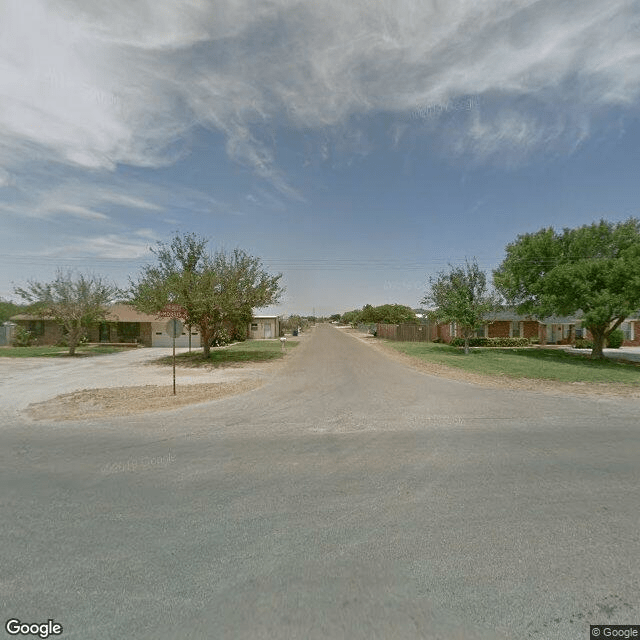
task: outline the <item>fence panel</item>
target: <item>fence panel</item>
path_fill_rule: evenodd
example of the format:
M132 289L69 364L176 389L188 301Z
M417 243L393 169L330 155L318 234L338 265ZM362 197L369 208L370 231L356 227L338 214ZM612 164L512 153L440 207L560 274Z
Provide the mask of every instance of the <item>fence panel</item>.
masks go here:
M428 342L432 340L434 336L432 335L435 327L428 324L385 324L379 323L377 326L377 337L399 341L423 341Z

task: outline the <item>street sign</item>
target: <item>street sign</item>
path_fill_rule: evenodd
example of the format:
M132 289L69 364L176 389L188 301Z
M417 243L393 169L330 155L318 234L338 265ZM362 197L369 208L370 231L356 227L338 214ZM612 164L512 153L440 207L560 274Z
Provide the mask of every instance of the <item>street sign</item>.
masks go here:
M182 318L185 314L185 309L181 305L173 303L168 303L163 309L158 312L158 317L178 318Z
M173 346L173 394L176 395L175 351L175 339L182 334L183 324L178 318L173 318L168 321L165 327L166 333L172 338Z
M165 325L165 330L168 335L174 339L178 337L182 334L183 326L182 322L178 319L174 318L167 322L166 327Z

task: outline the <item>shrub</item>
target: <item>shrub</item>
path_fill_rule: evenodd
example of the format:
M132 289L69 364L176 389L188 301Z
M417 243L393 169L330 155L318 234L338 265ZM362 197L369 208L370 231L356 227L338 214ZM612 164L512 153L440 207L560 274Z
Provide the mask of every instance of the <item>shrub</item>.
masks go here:
M575 348L580 349L593 349L593 342L584 338L577 338L575 341Z
M26 347L31 346L34 342L34 338L33 334L22 326L18 325L15 330L12 342L13 346L18 347Z
M216 337L212 339L210 346L215 347L223 346L231 342L231 336L229 332L225 329L221 329Z
M618 328L611 332L607 339L607 347L616 349L623 345L624 339L624 334L622 330Z
M474 347L522 347L529 346L530 342L528 338L515 338L501 337L495 338L473 337L469 339L469 346ZM451 340L450 345L456 347L460 347L464 346L464 338L457 337Z

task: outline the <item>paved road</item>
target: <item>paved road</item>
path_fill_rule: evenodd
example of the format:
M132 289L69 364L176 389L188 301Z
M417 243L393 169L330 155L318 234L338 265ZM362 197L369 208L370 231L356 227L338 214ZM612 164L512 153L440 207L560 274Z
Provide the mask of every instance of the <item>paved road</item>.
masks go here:
M263 639L272 638L585 639L591 622L640 623L640 406L637 401L575 398L490 390L432 377L409 369L332 327L321 325L273 382L250 394L153 416L60 424L5 424L0 431L2 510L0 521L0 599L3 616L35 623L53 618L64 626L63 639Z

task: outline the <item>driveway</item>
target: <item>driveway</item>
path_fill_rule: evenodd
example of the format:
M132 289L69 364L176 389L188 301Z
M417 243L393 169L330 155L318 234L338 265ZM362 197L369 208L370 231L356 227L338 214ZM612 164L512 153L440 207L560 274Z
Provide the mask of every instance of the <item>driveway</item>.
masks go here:
M427 638L431 640L541 638L548 640L581 640L589 636L589 624L640 622L640 464L640 402L626 399L593 399L481 388L417 372L328 325L320 325L270 383L249 394L150 416L58 424L9 421L0 432L0 485L4 490L0 524L0 588L5 616L35 623L52 618L64 626L64 638L317 639Z
M172 354L172 348L140 348L118 352L113 354L78 358L16 358L0 357L0 417L6 421L17 418L18 413L32 403L41 402L61 394L84 389L146 385L172 385L172 369L165 366L149 364L153 360ZM230 369L220 369L214 370L177 368L176 377L180 384L191 384L237 380L244 375ZM176 354L187 352L189 348L176 348Z
M613 359L627 360L635 362L640 362L640 347L621 347L617 349L603 348L603 354L607 357ZM577 349L570 347L566 349L573 353L577 352L579 353L590 354L592 349Z

